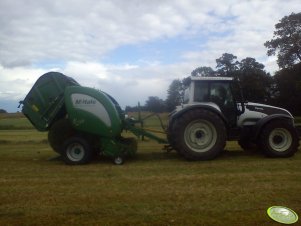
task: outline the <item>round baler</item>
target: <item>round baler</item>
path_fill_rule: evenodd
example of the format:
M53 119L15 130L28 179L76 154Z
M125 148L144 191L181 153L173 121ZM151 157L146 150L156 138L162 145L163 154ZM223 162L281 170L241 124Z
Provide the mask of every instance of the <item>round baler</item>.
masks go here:
M22 111L24 114L39 131L48 131L48 140L52 148L61 155L67 164L82 164L90 162L100 152L104 155L112 158L116 164L122 164L125 156L131 156L135 154L137 147L136 140L132 138L125 138L120 135L125 127L125 116L118 104L110 95L98 90L81 86L73 79L57 72L49 72L40 77L22 102L23 106Z

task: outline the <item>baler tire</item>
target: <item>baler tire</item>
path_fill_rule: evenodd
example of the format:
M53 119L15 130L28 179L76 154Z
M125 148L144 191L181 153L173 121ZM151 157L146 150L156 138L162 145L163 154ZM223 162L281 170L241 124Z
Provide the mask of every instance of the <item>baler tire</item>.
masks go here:
M280 158L284 158L293 156L298 149L299 143L298 133L294 127L288 122L284 120L276 120L278 121L273 121L269 123L262 129L259 140L259 144L261 149L267 157Z
M221 153L224 148L226 144L226 130L225 125L222 119L216 114L208 110L202 109L197 109L195 110L191 110L187 112L178 118L174 125L174 138L176 149L188 160L210 160L215 158Z
M63 160L66 164L71 165L79 165L86 164L92 161L92 160L95 155L93 150L87 140L83 138L78 136L74 136L66 140L63 146L63 152L62 154Z
M49 144L54 151L60 154L62 153L63 149L63 145L65 141L66 140L71 137L75 135L76 131L73 128L71 124L68 119L64 118L65 119L61 119L54 123L49 130L48 135L48 140Z

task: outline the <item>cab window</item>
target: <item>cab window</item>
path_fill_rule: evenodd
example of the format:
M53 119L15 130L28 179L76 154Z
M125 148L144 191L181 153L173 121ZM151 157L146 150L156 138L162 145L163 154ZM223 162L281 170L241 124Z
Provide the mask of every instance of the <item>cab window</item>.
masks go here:
M195 82L194 93L194 101L197 102L208 102L209 100L209 83L207 82L201 81L203 82Z
M229 83L221 82L215 82L211 84L210 89L210 100L215 103L222 108L225 106L229 105L233 105L233 99Z

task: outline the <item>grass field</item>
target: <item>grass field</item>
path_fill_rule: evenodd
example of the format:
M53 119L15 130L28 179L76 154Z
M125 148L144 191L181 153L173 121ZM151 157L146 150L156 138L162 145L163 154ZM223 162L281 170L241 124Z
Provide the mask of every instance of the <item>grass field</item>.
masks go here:
M81 166L66 166L51 149L47 143L47 134L37 132L21 117L0 117L0 167L1 171L0 180L0 225L137 225L276 225L280 225L269 218L266 213L267 208L274 205L282 205L291 208L301 216L301 150L293 158L283 159L271 159L265 158L258 152L243 152L235 142L228 142L224 152L217 160L201 162L188 162L178 156L175 152L167 153L161 150L163 146L150 140L140 141L137 156L133 159L128 159L123 166L113 165L110 159L99 158L90 164ZM156 127L154 120L145 126Z

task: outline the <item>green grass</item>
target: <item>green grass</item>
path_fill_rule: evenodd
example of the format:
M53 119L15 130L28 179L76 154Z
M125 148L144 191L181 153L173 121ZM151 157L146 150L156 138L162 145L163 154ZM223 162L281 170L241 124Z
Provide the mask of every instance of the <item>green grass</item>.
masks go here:
M29 129L33 129L33 127L29 121L20 113L1 113L0 116L0 130L4 130Z
M1 168L0 183L0 225L153 225L280 225L268 218L266 212L267 208L274 205L283 205L291 208L301 216L301 152L299 151L294 157L286 159L266 159L258 152L243 152L235 142L228 142L224 153L218 158L212 161L198 162L187 162L174 152L166 153L161 150L162 146L150 140L140 141L137 156L132 159L128 159L123 166L113 165L110 159L100 158L90 164L81 166L66 166L51 149L46 142L47 134L37 132L33 130L1 130L0 135L0 164Z

